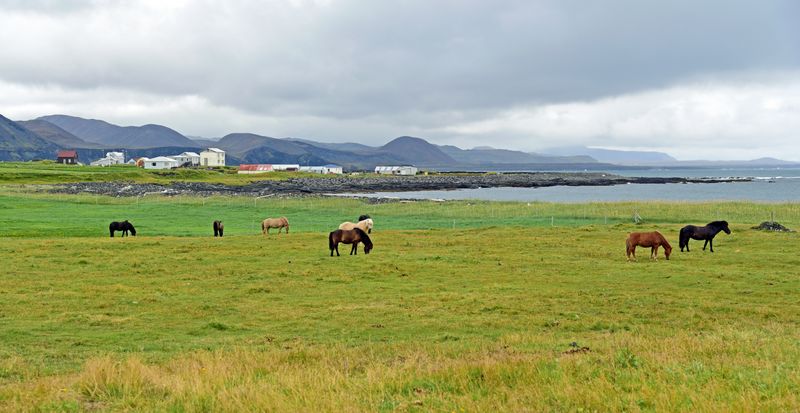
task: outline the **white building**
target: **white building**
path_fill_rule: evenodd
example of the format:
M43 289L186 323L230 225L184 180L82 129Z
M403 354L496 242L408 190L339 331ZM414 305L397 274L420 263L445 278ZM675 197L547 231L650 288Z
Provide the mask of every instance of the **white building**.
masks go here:
M207 150L203 151L199 154L200 158L200 165L205 167L212 166L225 166L225 151L217 148L208 148Z
M176 160L168 157L161 156L153 158L147 159L144 163L144 169L168 169L180 166L180 163Z
M120 152L107 152L105 157L95 161L91 162L90 165L95 166L107 166L121 164L125 164L125 158L124 153Z
M301 168L299 164L273 164L272 167L273 171L297 171Z
M200 165L200 155L194 152L184 152L179 155L171 156L169 157L179 162L179 165L183 165L189 163L193 166L197 166ZM223 163L224 165L224 160Z
M315 173L322 174L343 174L343 169L341 166L329 164L330 165L318 166L301 166L298 171L305 172Z
M418 168L411 166L375 166L375 173L379 174L396 175L416 175L418 172Z

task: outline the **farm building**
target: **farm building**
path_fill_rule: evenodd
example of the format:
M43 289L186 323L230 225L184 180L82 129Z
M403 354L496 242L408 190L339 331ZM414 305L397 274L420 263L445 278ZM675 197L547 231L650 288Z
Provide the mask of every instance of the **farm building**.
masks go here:
M305 172L315 173L322 174L343 174L343 169L341 166L329 164L330 165L318 166L301 166L298 171Z
M169 157L159 156L160 157L150 158L144 162L144 169L167 169L174 168L180 166L178 161Z
M121 164L125 164L125 157L124 153L120 152L107 152L105 157L90 163L93 166L107 166Z
M237 174L255 174L271 172L274 170L271 164L240 164Z
M273 164L272 167L274 171L297 171L301 168L299 164Z
M416 175L418 171L417 167L411 166L375 166L375 173L379 174L396 175Z
M209 148L203 151L199 154L200 158L200 165L205 167L210 166L225 166L225 151L217 148Z
M184 152L179 155L171 156L169 157L179 162L179 165L184 165L189 164L192 166L196 166L200 165L200 155L194 152ZM223 162L224 165L224 159Z
M57 152L57 163L68 164L78 164L78 153L74 150L61 150Z
M132 158L125 164L133 165L142 168L146 165L143 164L150 158L144 157L138 157L136 158Z

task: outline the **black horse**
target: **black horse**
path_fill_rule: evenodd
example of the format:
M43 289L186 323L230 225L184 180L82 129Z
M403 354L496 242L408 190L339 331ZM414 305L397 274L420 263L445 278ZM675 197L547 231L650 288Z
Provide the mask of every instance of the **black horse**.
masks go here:
M705 240L703 250L706 250L706 245L710 246L710 251L713 252L713 239L720 231L724 231L727 235L731 233L727 221L715 221L701 227L691 225L687 225L680 230L679 239L679 245L682 253L685 247L687 252L689 252L689 239L701 240Z
M131 236L136 236L136 231L133 225L126 220L122 222L111 222L109 226L110 237L114 237L115 231L122 231L122 236L127 236L129 231Z
M366 232L365 232L359 228L355 228L351 230L341 230L341 229L330 232L329 237L329 248L332 257L335 250L337 256L339 256L338 247L339 243L352 244L350 255L357 254L358 244L363 241L364 247L364 253L368 255L373 248L373 244Z
M360 215L357 221L355 222L359 222L364 220L367 219L372 218L368 215L364 214L365 215Z
M213 223L213 227L214 235L216 238L217 236L222 237L223 235L224 226L222 222L222 221L215 220Z

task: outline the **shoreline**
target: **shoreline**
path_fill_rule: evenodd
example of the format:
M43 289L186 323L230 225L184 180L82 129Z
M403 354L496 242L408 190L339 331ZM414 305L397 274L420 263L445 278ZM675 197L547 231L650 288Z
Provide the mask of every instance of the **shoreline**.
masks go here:
M47 192L67 194L77 194L86 193L122 197L133 197L159 194L168 196L189 194L205 196L218 195L233 195L259 197L276 195L303 196L311 195L322 196L369 192L406 192L507 187L516 188L535 188L557 186L607 186L633 184L705 183L750 182L753 178L691 178L669 177L628 177L605 173L568 173L536 172L530 173L451 175L389 176L294 178L279 181L271 180L260 181L245 185L231 185L214 183L178 181L167 184L157 184L122 182L93 182L57 184Z

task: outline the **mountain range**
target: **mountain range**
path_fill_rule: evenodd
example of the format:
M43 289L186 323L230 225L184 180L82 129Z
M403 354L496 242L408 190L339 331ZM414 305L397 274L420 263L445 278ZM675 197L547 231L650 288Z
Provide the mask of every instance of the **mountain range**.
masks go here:
M249 133L232 133L218 139L188 137L163 125L120 126L101 120L62 115L50 115L27 121L13 121L0 115L0 160L54 159L57 149L75 149L84 163L100 157L108 150L126 150L128 157L169 155L189 151L197 151L205 147L217 147L226 151L227 164L252 163L287 163L305 165L339 164L347 170L369 170L380 164L409 164L425 168L444 170L500 170L613 169L621 165L693 166L717 164L703 160L696 163L678 161L666 154L658 152L626 151L579 147L551 149L542 154L487 147L463 149L450 145L434 145L422 138L406 136L398 137L379 147L374 147L357 143L326 143L303 138L277 138ZM790 162L764 158L759 160L734 163L725 161L724 165L786 165Z

